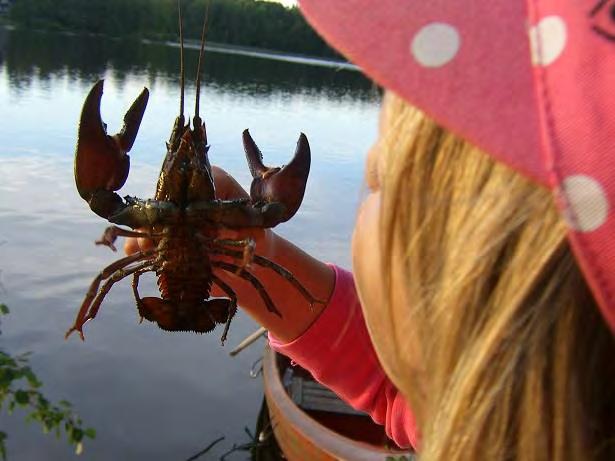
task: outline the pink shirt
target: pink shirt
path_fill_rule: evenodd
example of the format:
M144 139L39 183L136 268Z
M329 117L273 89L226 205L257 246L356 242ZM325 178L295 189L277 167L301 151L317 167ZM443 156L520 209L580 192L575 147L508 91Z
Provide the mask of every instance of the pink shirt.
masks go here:
M352 274L334 265L336 277L335 287L328 305L305 333L291 343L283 344L270 335L269 341L273 349L287 356L300 365L311 372L315 379L332 390L353 407L369 414L376 423L384 425L387 435L403 448L416 447L417 441L417 428L413 414L404 398L385 374L378 360L369 336L356 291Z

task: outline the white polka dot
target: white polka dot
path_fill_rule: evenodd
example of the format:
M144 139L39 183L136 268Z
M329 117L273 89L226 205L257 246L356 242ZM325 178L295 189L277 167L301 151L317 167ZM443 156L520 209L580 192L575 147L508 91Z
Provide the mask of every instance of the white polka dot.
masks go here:
M561 54L565 48L567 39L567 33L566 24L562 18L558 16L547 16L539 21L536 25L531 27L529 31L530 42L532 58L532 64L546 66L554 62Z
M566 178L562 184L562 189L567 203L566 218L569 226L578 231L588 232L596 230L607 220L609 209L609 204L605 191L599 182L590 176L582 175L574 175Z
M425 67L439 67L444 65L451 61L456 55L460 47L460 37L456 28L446 23L435 22L426 25L419 30L412 39L411 48L411 52L416 61L421 65Z

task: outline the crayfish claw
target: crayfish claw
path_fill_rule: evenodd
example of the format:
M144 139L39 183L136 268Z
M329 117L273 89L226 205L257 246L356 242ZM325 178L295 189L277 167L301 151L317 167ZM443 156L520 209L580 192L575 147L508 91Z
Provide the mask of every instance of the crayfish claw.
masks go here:
M106 228L103 234L100 239L95 241L95 245L103 245L108 247L114 252L118 251L115 245L115 241L117 240L118 233L115 227L111 226Z
M295 214L302 202L310 169L311 158L310 147L306 136L301 132L293 158L288 164L282 167L268 167L263 164L262 154L247 130L244 130L242 138L249 168L253 178L250 190L251 199L253 203L260 204L277 202L283 204L285 209L273 222L267 223L270 228L280 223L287 221Z
M103 92L104 80L99 80L91 89L84 103L79 126L77 147L75 157L75 178L78 191L82 198L89 202L95 192L102 190L115 191L122 187L128 176L130 161L127 153L132 147L146 107L149 95L145 88L129 109L124 118L124 124L120 132L112 137L108 135L100 114L100 105Z
M253 178L257 178L265 176L270 169L263 164L263 157L261 152L251 136L247 128L242 134L242 139L249 169Z
M126 152L130 151L136 138L147 104L149 97L149 91L145 87L133 103L126 113L123 120L124 124L119 134L116 135L120 148Z

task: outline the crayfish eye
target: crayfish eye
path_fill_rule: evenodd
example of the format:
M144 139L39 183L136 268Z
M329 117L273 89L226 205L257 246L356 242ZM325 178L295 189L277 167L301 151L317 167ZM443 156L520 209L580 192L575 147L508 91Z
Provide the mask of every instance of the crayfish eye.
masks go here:
M615 42L615 0L600 0L590 12L590 17L592 24L592 29L597 33L608 40Z

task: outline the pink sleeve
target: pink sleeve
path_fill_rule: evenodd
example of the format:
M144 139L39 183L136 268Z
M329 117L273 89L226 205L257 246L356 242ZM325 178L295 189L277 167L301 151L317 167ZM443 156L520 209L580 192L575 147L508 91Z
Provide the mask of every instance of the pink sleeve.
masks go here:
M336 279L334 291L327 307L303 335L289 343L283 344L270 335L269 340L273 349L289 357L304 368L310 371L317 380L331 389L352 406L371 415L374 421L385 426L386 434L402 448L416 447L417 429L413 415L406 401L385 374L379 363L366 328L364 319L357 295L352 274L334 265Z

